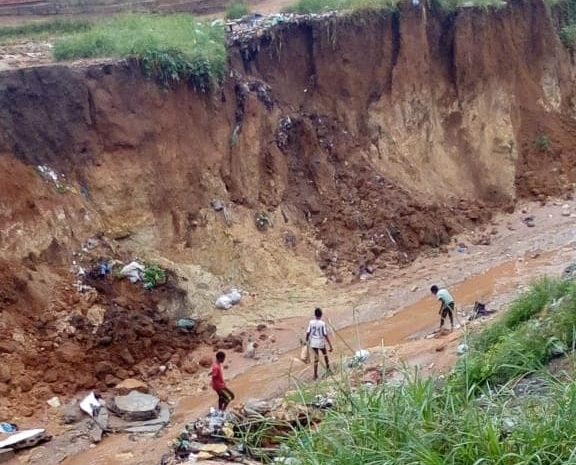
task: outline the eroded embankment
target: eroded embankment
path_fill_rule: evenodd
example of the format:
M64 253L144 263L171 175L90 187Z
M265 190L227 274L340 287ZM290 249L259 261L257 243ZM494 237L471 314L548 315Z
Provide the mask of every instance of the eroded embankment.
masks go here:
M0 253L7 274L17 276L19 293L2 301L1 329L3 338L19 334L8 355L1 354L15 369L1 380L7 400L22 395L25 372L39 377L63 343L69 353L81 353L102 342L68 327L89 324L90 335L124 309L145 314L153 308L169 320L187 313L208 313L215 294L229 283L257 290L304 286L324 272L337 278L411 258L423 247L439 247L464 228L482 225L494 209L509 208L519 196L558 194L569 188L576 174L571 156L576 141L571 58L559 40L543 2L514 2L503 10L485 12L469 9L450 15L423 8L406 8L394 15L367 13L281 26L231 46L231 75L216 93L201 96L183 84L172 89L161 88L125 63L30 68L0 74L0 203ZM75 294L70 267L86 239L97 236L112 245L104 255L129 259L137 254L171 267L184 293L173 306L174 297L130 295L124 300L102 288L98 302ZM104 375L95 372L96 359L84 364L92 382L131 373L132 357L120 357ZM186 348L177 346L148 358L145 351L136 351L151 367L172 360L177 368ZM40 401L50 395L54 382L47 380L31 393ZM104 309L103 322L86 322L86 318L95 303ZM38 165L60 174L57 183L38 174ZM259 233L253 221L256 214L271 228ZM75 371L55 370L56 377L76 377ZM9 278L1 282L3 293L12 291ZM224 213L210 206L214 199L222 202ZM150 343L163 345L158 336ZM139 343L132 337L127 348Z

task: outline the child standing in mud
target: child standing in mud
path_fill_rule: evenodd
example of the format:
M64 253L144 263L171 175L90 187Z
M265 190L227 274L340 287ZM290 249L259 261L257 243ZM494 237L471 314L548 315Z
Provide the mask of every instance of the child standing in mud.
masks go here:
M327 344L331 353L333 350L332 344L328 336L326 324L322 319L322 311L320 308L316 308L314 314L316 315L314 319L310 320L306 334L306 342L309 343L314 353L314 380L318 379L319 352L321 352L324 356L327 372L331 373L326 346Z
M443 329L446 316L450 318L451 332L454 328L453 315L455 306L454 299L450 293L445 289L441 289L436 285L431 286L431 291L441 303L439 314L441 318L440 323L439 331L442 331Z
M222 351L216 352L216 360L212 366L210 374L212 382L212 387L218 396L218 408L221 412L225 411L228 405L235 397L232 391L228 389L225 383L223 373L223 364L227 355Z

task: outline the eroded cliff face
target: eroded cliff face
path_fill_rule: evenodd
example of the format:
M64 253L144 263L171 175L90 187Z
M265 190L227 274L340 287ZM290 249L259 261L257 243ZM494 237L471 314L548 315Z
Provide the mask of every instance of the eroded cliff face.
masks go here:
M145 78L128 62L30 68L0 74L0 255L4 267L1 331L21 334L11 356L15 365L33 374L35 345L75 341L71 353L101 342L103 336L90 325L69 329L89 314L95 302L76 295L70 268L88 238L99 237L108 247L99 254L129 259L138 255L173 269L185 294L118 299L119 289L102 289L98 302L110 329L122 309L155 308L171 313L209 313L216 293L229 283L257 290L305 287L325 276L347 279L369 266L377 268L408 261L425 247L440 247L463 228L481 226L497 209L510 208L518 197L556 195L571 188L576 174L573 150L576 145L572 57L560 43L550 14L542 2L513 2L503 10L483 12L466 8L450 16L429 8L405 8L393 16L368 13L280 26L231 45L231 73L221 89L209 95L196 93L184 83L168 90ZM106 381L94 372L78 385L69 380L68 390ZM254 216L265 212L272 224L266 232L256 230ZM119 355L114 369L130 376L133 371ZM66 356L61 356L52 367L65 377ZM160 355L162 360L185 350L179 345ZM225 210L211 208L213 199L222 202ZM12 395L21 393L16 378ZM12 293L13 281L21 291ZM70 321L71 313L83 316Z

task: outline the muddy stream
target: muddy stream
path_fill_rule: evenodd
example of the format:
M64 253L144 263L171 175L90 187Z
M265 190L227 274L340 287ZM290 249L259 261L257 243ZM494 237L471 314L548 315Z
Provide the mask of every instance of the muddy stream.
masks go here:
M409 365L421 367L433 375L449 369L456 359L455 347L459 342L460 331L441 337L427 337L438 325L438 303L428 295L429 285L434 282L449 286L460 308L470 308L477 299L487 303L489 308L500 311L533 279L545 275L557 274L576 257L576 245L574 232L575 218L561 216L560 202L545 206L529 205L530 213L537 217L537 228L528 228L523 225L519 214L499 216L492 225L499 230L490 246L470 246L466 254L452 250L447 254L424 257L403 270L386 271L370 280L341 288L323 303L328 321L333 328L335 348L332 358L335 363L359 347L366 348L384 347L384 351L395 351ZM275 397L300 383L311 381L311 367L298 360L298 336L303 332L312 302L304 302L301 315L277 321L274 326L282 352L277 361L255 365L241 358L234 360L228 374L229 385L236 394L237 402ZM126 435L111 436L95 447L65 460L63 465L157 465L162 455L169 452L169 444L186 423L205 413L215 400L211 392L206 392L177 399L171 425L158 439L130 438ZM351 302L353 302L359 322L358 331L361 340L357 341Z

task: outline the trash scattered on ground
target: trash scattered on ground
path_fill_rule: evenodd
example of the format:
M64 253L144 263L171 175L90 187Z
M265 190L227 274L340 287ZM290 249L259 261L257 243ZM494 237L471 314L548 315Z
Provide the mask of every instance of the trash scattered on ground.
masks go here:
M488 316L494 313L495 313L495 311L486 309L486 305L476 301L473 309L469 317L468 316L468 321L473 321L473 320Z
M3 422L1 423L0 424L0 433L10 434L15 432L18 430L18 426L16 424Z
M361 349L361 350L356 351L353 357L349 360L347 364L349 368L354 368L359 366L363 364L367 361L370 356L370 352L366 350Z
M535 220L534 216L530 216L532 215L528 216L527 216L522 219L523 223L528 227L535 227Z
M242 295L237 289L231 289L230 291L222 295L216 300L215 304L216 308L224 310L229 310L231 307L240 303Z
M320 395L317 395L311 405L315 408L323 410L333 408L335 403L333 399L329 397Z
M269 228L273 226L273 222L272 219L268 213L264 212L259 212L255 214L255 224L258 230L262 232L266 232Z
M145 267L141 264L135 261L133 261L127 265L122 268L120 272L120 276L125 277L129 279L131 283L135 283L141 281L142 277Z
M187 332L194 332L198 324L199 320L198 318L182 318L177 321L176 326L178 329Z
M7 449L5 448L16 450L33 447L37 445L51 440L51 436L47 435L45 429L32 429L30 430L25 430L11 434L7 439L0 441L0 449Z
M458 355L462 355L468 352L469 350L469 346L466 344L460 344L457 348L457 353Z

